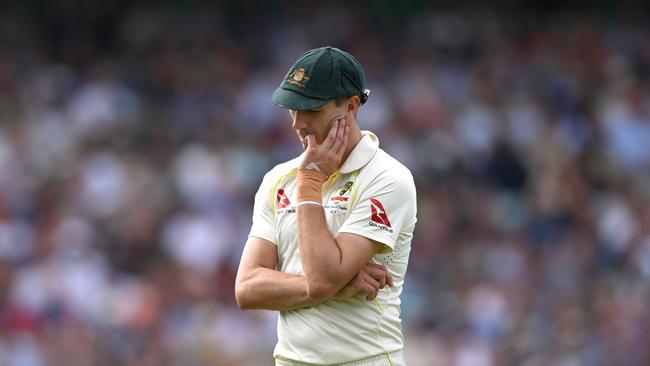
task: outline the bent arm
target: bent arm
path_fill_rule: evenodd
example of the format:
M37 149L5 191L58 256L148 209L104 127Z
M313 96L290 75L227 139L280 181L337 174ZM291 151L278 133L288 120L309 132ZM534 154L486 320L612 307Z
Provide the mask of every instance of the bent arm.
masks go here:
M362 270L365 264L377 253L383 248L382 244L359 235L348 233L339 233L335 238L327 227L323 208L315 205L304 205L299 207L297 211L298 231L298 238L301 260L307 281L307 287L308 293L312 298L323 299L331 297L339 291Z
M386 285L393 286L392 276L384 266L368 263L339 291L326 298L311 296L308 290L307 279L303 276L288 274L275 270L277 263L277 251L275 245L263 239L250 237L245 248L237 275L235 289L235 294L238 305L241 309L292 310L310 306L331 299L343 300L361 293L365 294L368 300L374 299L377 295L378 291Z
M236 278L235 289L235 294L238 306L242 309L289 310L310 306L323 300L310 297L307 288L307 282L304 276L294 275L282 272L276 270L277 260L277 247L269 241L255 237L249 237L244 249Z
M364 266L371 258L383 248L382 244L363 236L350 233L339 233L335 238L327 227L323 207L318 204L322 202L322 187L327 177L331 177L335 168L341 166L349 137L350 126L346 124L346 118L335 121L323 143L318 144L314 135L306 135L307 147L296 178L298 238L301 260L307 283L308 294L314 298L326 298L340 291ZM347 113L352 113L358 105L348 105Z

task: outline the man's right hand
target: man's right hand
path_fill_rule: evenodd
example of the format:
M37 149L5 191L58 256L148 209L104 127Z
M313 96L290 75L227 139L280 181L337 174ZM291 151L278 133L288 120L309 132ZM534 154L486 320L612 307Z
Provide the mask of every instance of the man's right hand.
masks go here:
M380 289L384 289L385 285L393 286L393 280L391 275L385 266L376 264L368 263L362 269L347 285L336 294L335 299L341 300L346 299L360 293L365 293L368 301L375 299Z

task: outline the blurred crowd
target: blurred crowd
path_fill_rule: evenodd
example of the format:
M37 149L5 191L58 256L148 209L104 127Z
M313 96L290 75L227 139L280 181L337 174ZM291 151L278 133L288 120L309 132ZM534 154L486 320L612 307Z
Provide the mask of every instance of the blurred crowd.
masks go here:
M250 227L254 194L266 170L299 154L302 149L291 129L287 112L270 104L270 95L300 52L329 44L352 52L364 65L371 96L358 115L362 128L376 132L382 147L412 169L418 190L418 220L402 302L407 361L411 366L582 365L650 365L650 70L649 22L556 14L538 17L482 11L437 11L418 2L377 1L376 6L257 2L251 7L241 2L167 2L165 6L128 6L110 2L62 2L55 7L39 1L0 14L0 366L206 365L239 366L272 365L276 315L268 311L238 311L233 293L237 264Z

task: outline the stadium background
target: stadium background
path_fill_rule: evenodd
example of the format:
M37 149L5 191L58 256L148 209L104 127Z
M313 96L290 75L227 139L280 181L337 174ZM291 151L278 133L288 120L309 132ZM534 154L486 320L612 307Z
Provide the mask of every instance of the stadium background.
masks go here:
M372 97L360 113L361 126L379 134L382 146L412 169L418 189L419 217L402 301L409 366L574 365L650 365L650 41L647 5L604 1L569 6L560 1L462 2L389 1L334 3L247 1L88 2L4 1L0 15L0 366L80 365L208 365L247 366L270 365L275 335L274 313L238 311L233 298L234 275L250 223L253 195L265 170L301 151L285 111L271 105L269 97L290 64L303 50L327 44L349 50L364 64Z

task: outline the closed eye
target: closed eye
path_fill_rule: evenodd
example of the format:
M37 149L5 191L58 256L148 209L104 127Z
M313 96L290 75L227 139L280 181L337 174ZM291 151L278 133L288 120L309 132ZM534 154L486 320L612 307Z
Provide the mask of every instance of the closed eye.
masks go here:
M312 115L316 115L323 110L319 109L314 109L312 110L303 110L299 111L295 110L289 110L292 117L296 117L294 116L299 112L303 114Z

